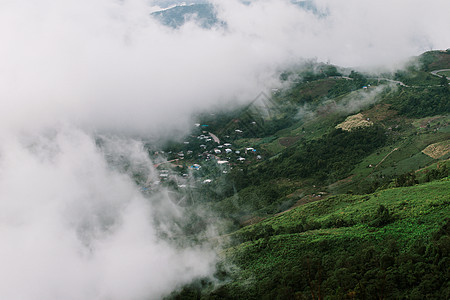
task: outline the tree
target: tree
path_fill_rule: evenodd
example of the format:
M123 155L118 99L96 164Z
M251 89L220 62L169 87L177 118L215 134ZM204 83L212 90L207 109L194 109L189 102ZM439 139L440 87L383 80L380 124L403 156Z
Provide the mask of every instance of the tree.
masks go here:
M392 217L389 211L385 206L381 205L380 204L373 221L368 225L375 227L382 227L386 225L392 221Z
M446 91L450 90L449 89L449 83L447 77L444 75L443 74L440 80L440 84L444 89Z
M448 86L448 80L446 76L444 75L441 76L440 85L446 87L444 86Z

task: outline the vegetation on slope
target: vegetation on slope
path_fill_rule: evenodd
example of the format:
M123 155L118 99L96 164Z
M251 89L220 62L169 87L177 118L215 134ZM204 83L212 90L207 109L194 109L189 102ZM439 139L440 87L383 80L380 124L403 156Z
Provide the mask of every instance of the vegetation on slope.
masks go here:
M209 117L210 129L240 148L256 147L265 159L233 163L227 173L212 183L199 189L197 195L204 196L209 206L223 217L234 222L227 235L221 236L226 245L215 283L205 280L196 282L171 296L181 299L380 299L390 298L423 299L450 298L449 270L450 236L450 191L448 142L450 138L450 94L447 82L427 72L447 65L448 52L429 52L420 57L421 64L396 73L393 78L404 81L402 85L381 90L375 87L384 80L374 80L355 72L344 78L333 66L311 64L301 73L287 72L282 78L295 81L289 89L278 91L266 99L265 111L253 104L234 111ZM356 114L372 126L353 126L348 132L335 127L344 122L347 116ZM235 133L237 129L243 129L243 133Z
M232 235L231 246L223 253L225 265L221 268L223 277L226 272L231 280L206 293L197 285L185 287L183 296L190 295L194 298L215 299L341 299L349 298L368 299L402 298L413 299L445 299L450 297L450 261L448 257L450 252L450 197L449 178L411 187L393 188L362 196L339 195L304 205L251 226L245 227ZM230 263L234 266L230 269L225 266Z

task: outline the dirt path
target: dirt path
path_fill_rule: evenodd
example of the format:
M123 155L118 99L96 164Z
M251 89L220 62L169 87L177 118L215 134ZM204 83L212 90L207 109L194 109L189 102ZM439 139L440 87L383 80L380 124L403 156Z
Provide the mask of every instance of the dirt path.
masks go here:
M218 143L219 144L220 144L220 140L217 136L210 132L209 131L209 135L213 138L214 142Z
M174 159L172 160L171 160L155 164L154 163L154 168L156 168L161 165L163 164L175 162L180 160L178 159Z
M381 77L376 77L374 78L367 78L369 79L381 81L382 80L397 84L401 86L407 87L411 87L409 86L404 83L400 81L395 80Z
M389 157L393 152L398 150L400 148L396 147L398 148L395 148L382 159L374 168L375 169Z
M375 172L376 168L386 160L393 152L398 150L400 148L398 147L396 148L395 148L386 155L372 170L367 176L366 178L368 178Z

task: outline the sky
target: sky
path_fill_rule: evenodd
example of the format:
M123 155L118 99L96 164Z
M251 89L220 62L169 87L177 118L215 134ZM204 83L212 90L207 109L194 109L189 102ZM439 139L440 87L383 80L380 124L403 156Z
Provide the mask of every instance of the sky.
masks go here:
M420 1L390 1L316 0L316 6L327 15L318 16L282 0L259 0L247 5L237 0L214 1L220 18L227 22L227 28L203 29L190 22L178 30L164 27L150 17L148 12L156 10L149 2L140 0L97 0L31 1L19 0L15 1L2 1L0 15L1 60L0 77L3 109L0 113L0 122L9 126L46 126L56 121L74 123L85 128L125 129L144 132L159 131L169 127L187 128L189 113L231 100L248 101L260 92L276 86L278 72L302 59L314 58L346 67L397 67L410 57L431 49L447 49L450 44L448 12L450 3L444 0Z
M217 257L214 249L206 244L178 246L161 239L154 221L156 212L166 214L168 226L173 220L183 218L183 209L173 205L166 191L149 198L142 194L127 172L111 163L111 157L126 157L132 165L150 176L156 176L142 144L129 136L169 135L175 130L186 132L193 126L191 114L213 107L226 107L232 103L249 101L261 92L279 86L278 75L283 69L310 58L343 66L371 69L400 67L410 57L431 49L450 48L449 20L450 2L443 0L418 1L315 0L319 15L282 0L236 1L212 1L219 16L228 26L208 29L200 28L194 20L177 29L164 27L149 15L159 7L157 2L134 0L69 0L55 1L5 0L0 3L0 215L0 299L158 299L195 278L212 275ZM95 143L99 135L111 136L111 141L101 148Z

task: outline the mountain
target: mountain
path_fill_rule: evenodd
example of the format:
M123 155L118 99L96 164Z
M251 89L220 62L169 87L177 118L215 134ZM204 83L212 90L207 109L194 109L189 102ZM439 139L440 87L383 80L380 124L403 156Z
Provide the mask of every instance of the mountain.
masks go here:
M199 280L174 293L171 297L179 299L270 299L339 298L372 299L379 298L432 299L449 299L450 241L450 92L444 69L449 69L450 51L432 51L415 58L406 69L383 75L366 74L331 65L312 62L285 72L281 76L288 88L261 94L248 104L234 110L199 114L196 130L181 143L175 141L165 147L170 159L178 159L174 171L184 175L194 164L193 181L179 189L186 192L186 203L195 201L219 215L225 225L217 239L222 246L222 254L215 280Z
M187 5L174 1L172 2L164 3L164 7L168 7L166 9L152 13L151 15L155 17L164 25L174 28L178 28L184 25L187 20L195 19L201 27L208 28L219 25L223 27L226 23L218 19L213 5L204 1L192 1ZM325 16L327 13L318 9L313 1L293 1L291 2L303 9L311 12L319 16Z
M187 5L198 4L204 4L208 2L204 0L192 0L187 3L185 2L187 1L171 0L156 0L151 2L153 3L151 4L156 5L164 9L170 8L170 7Z
M212 4L205 4L196 4L177 6L161 11L156 12L152 13L152 16L156 17L163 25L175 28L177 28L185 24L187 20L195 19L200 25L205 28L209 28L220 23L217 17L216 13Z
M230 246L224 252L228 265L224 264L220 270L229 276L230 280L209 293L210 299L260 299L264 297L271 299L307 299L336 298L375 299L379 297L387 299L410 298L447 299L450 291L448 285L450 225L450 198L450 180L446 180L399 188L392 188L365 195L339 195L305 204L284 213L238 230L230 236ZM228 268L232 263L236 269ZM185 289L194 290L192 286Z

